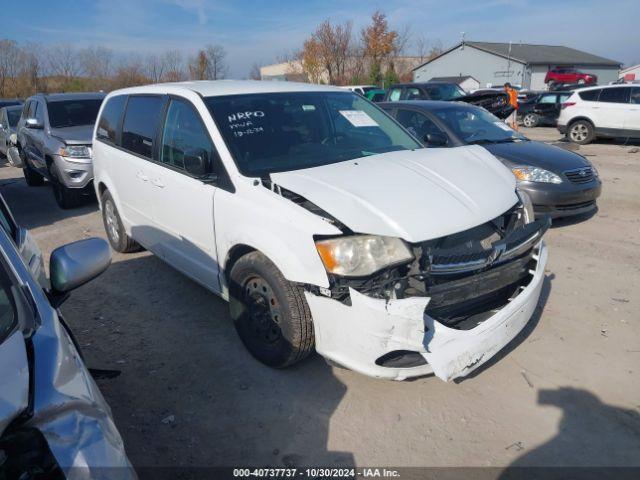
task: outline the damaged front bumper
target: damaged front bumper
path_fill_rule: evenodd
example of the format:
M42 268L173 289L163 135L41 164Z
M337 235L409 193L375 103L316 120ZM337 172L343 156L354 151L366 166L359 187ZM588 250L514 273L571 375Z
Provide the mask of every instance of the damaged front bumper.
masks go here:
M527 324L537 305L543 282L548 250L541 240L534 249L532 257L533 261L529 280L511 300L473 328L464 330L449 327L424 313L431 299L427 297L415 297L389 300L373 298L349 288L351 305L307 292L305 294L313 317L317 351L329 360L363 374L376 377L400 380L432 373L446 381L467 375L492 357L512 340Z

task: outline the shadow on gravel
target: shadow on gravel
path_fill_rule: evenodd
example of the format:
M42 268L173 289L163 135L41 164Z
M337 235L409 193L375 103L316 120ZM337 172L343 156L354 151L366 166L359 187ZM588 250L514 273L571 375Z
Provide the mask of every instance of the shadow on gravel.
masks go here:
M522 331L508 344L488 361L465 377L454 380L455 383L458 384L482 374L485 369L490 368L509 354L525 341L536 328L540 320L542 313L550 295L552 282L555 278L555 274L552 273L545 276L537 305L531 318Z
M225 302L148 253L130 255L117 255L113 264L102 276L78 290L64 306L64 313L84 350L88 366L99 368L116 368L122 371L119 377L98 383L113 412L130 460L142 478L214 478L213 466L354 466L352 453L332 450L327 443L331 417L345 395L346 386L335 377L331 368L315 353L300 364L280 370L267 367L252 358L237 336Z
M511 464L500 476L500 480L523 479L601 479L605 478L626 479L637 479L640 472L640 415L636 410L625 409L605 404L597 396L586 390L568 387L563 387L556 389L543 389L538 392L538 405L554 407L563 411L557 434L549 441L525 453Z
M46 226L65 219L83 215L96 211L98 206L94 195L87 196L81 205L73 209L63 210L56 204L50 183L46 182L44 186L34 187L28 187L20 169L12 167L0 161L3 165L0 168L4 175L0 182L0 192L9 205L18 223L25 228L30 229ZM6 178L7 174L11 177Z

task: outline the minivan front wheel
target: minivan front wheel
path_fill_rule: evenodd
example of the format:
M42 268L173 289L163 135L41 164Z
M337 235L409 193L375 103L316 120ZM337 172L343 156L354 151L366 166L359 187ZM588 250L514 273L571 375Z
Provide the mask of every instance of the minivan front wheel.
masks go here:
M314 345L314 335L311 314L302 289L285 279L281 272L269 259L259 252L251 252L238 260L233 266L229 274L230 292L230 308L235 327L242 342L252 355L264 364L278 368L286 367L300 361L309 355Z
M583 120L578 120L570 125L568 131L568 136L571 141L578 144L583 145L587 144L593 141L595 134L593 126L590 122Z
M109 242L114 250L121 253L126 253L138 251L142 249L137 242L127 235L112 197L108 190L105 190L101 197L103 223Z

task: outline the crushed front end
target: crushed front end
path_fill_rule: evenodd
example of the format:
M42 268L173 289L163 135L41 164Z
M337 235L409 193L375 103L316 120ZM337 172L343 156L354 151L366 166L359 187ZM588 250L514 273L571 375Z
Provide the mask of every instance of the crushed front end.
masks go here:
M547 253L542 238L550 223L546 218L527 223L528 216L523 205L519 204L493 220L463 232L411 245L415 260L407 264L386 269L366 278L330 278L331 288L320 291L308 288L306 295L314 320L317 351L332 361L367 375L398 380L433 373L444 380L465 376L488 360L508 343L523 329L535 310L543 282Z

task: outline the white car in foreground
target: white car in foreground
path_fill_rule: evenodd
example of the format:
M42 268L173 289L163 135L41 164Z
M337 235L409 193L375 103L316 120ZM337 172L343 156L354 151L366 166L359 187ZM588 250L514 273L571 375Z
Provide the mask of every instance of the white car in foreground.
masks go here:
M335 87L273 82L219 81L152 85L111 92L102 107L94 135L95 185L109 239L115 251L133 251L142 245L208 289L229 300L235 327L248 350L263 363L280 368L304 359L313 349L337 364L376 377L401 379L433 372L444 380L466 375L497 353L526 325L536 306L542 285L547 254L541 238L549 223L535 220L526 195L517 194L514 176L496 159L480 146L427 150L379 108L358 95Z
M612 138L618 137L640 139L640 86L624 84L592 87L575 90L571 96L561 105L561 111L557 121L557 129L574 143L587 144L599 137Z

